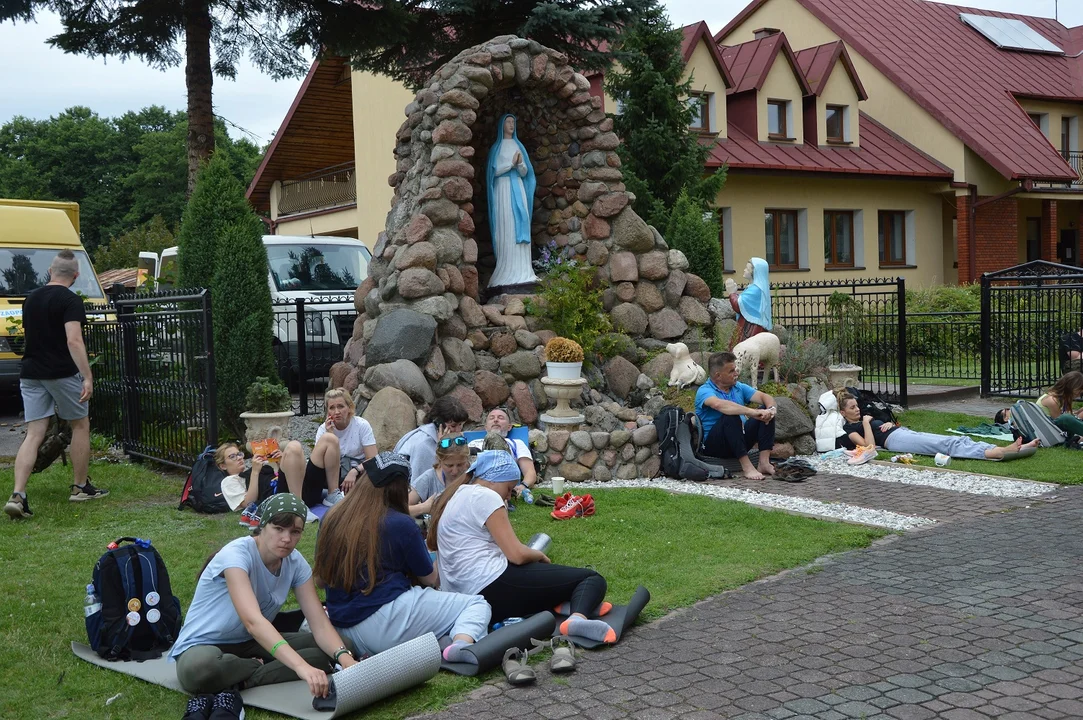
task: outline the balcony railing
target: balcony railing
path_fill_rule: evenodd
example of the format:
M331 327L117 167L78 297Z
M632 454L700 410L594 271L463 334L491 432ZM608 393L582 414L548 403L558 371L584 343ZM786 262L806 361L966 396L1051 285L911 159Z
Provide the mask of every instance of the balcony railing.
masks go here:
M1037 182L1033 185L1038 188L1065 190L1070 190L1079 192L1083 192L1083 180L1077 177L1075 181L1063 183ZM1061 154L1064 159L1072 168L1076 172L1077 176L1083 175L1083 152L1079 151L1062 151Z
M292 180L282 182L278 205L278 216L299 214L313 211L331 209L356 203L356 190L355 163L349 162L319 170Z

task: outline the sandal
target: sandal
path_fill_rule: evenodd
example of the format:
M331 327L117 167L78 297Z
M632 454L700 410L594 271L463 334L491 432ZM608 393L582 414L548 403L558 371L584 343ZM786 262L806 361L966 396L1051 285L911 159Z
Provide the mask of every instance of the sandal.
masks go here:
M527 655L520 648L512 647L507 650L503 657L502 666L507 682L514 687L533 683L536 679L535 671L526 663Z
M555 674L571 672L576 670L575 645L573 641L566 637L554 637L549 643L552 649L552 655L549 662L549 669Z
M555 506L555 498L551 496L542 493L538 493L534 499L534 504L538 506L551 507Z

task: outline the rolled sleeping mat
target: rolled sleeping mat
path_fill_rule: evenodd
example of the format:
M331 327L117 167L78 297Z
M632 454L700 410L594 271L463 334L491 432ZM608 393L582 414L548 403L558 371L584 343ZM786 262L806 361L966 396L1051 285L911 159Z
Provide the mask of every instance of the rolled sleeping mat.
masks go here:
M644 586L639 585L626 605L619 606L615 605L607 614L599 619L606 621L614 630L619 641L623 633L634 624L639 615L650 599L650 593ZM588 649L594 649L607 644L603 642L574 635L569 637L576 645ZM554 637L560 635L559 626L566 618L566 616L559 617L553 633Z
M516 647L523 649L531 648L531 638L540 639L549 639L553 634L555 623L555 616L550 612L545 611L531 616L520 622L504 626L463 650L478 659L477 664L462 662L453 663L446 661L441 662L441 668L459 675L474 676L485 673L501 664L504 654L509 648Z
M437 675L441 662L441 652L439 643L434 634L429 633L365 659L349 668L334 673L331 677L332 690L326 698L313 698L312 707L320 711L333 711L333 717L340 717L358 709L425 682Z

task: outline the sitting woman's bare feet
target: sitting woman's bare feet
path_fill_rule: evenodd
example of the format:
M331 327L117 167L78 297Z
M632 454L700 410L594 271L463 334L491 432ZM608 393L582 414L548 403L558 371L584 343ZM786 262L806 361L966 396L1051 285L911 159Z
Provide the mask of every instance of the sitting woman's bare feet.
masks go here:
M768 476L772 476L776 474L776 471L773 465L769 461L765 463L762 462L758 464L758 469L761 474Z
M742 473L745 478L751 480L764 480L764 475L756 469L751 470L746 470Z

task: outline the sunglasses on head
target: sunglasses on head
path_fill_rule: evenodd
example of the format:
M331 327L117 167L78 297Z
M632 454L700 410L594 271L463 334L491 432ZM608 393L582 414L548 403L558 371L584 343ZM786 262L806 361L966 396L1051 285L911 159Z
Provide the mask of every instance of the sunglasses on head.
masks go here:
M448 437L442 438L439 442L439 447L443 449L449 448L453 445L458 446L462 446L467 444L466 438L462 436L452 438Z

